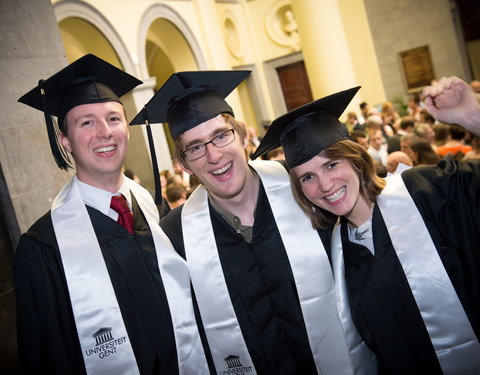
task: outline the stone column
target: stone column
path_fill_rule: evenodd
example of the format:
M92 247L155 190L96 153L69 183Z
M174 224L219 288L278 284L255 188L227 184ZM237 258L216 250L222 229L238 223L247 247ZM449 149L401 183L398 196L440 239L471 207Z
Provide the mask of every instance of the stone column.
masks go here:
M205 55L208 55L208 61L209 69L216 70L228 70L232 69L229 58L224 38L224 29L219 20L215 0L195 0L195 9L198 17L200 18L199 23L202 28L202 38L204 46ZM244 119L243 111L238 93L235 92L230 94L227 101L233 109L237 119Z
M0 267L2 274L0 286L0 331L2 335L0 342L0 350L2 354L2 370L6 373L16 373L15 304L13 285L11 278L12 253L18 241L18 234L27 230L29 226L49 209L53 198L71 174L58 170L51 154L43 114L16 101L19 97L37 85L40 78L46 78L67 64L65 53L50 0L0 0L0 47L2 51L0 62L1 99L0 104L0 171L0 187L2 219L0 234Z
M358 111L358 105L365 92L365 72L369 72L368 78L374 87L378 97L383 98L383 90L372 41L362 0L349 0L348 4L337 0L292 0L292 6L296 19L301 40L303 56L313 93L315 99L345 89L358 85L364 86L350 106L350 110ZM365 49L361 55L351 56L359 51L357 44L360 40ZM361 37L354 35L361 33Z

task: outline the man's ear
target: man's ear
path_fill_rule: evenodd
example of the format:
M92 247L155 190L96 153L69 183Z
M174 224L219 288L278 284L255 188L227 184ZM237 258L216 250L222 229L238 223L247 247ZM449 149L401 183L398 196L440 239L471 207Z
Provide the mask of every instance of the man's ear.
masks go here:
M249 138L248 133L247 133L244 139L243 146L244 149L246 149L249 143Z
M68 137L62 132L60 132L58 136L59 136L59 138L60 142L65 149L70 153L72 152L72 150Z
M181 160L177 159L177 161L179 165L182 170L190 175L193 175L193 171L190 170L186 164L188 163L186 161L185 163Z

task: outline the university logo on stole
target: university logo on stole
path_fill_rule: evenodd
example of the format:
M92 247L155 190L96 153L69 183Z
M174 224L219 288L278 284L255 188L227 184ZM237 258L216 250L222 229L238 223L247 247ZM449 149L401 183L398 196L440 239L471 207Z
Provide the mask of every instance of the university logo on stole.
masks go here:
M227 366L224 370L220 370L218 374L221 375L238 375L251 373L254 371L253 370L251 366L243 366L241 362L240 357L237 355L230 355L224 358Z
M95 332L92 336L95 340L95 345L91 348L84 351L87 357L96 355L99 359L103 359L109 356L117 354L117 347L121 345L126 343L127 337L122 337L117 339L113 337L112 328L110 327L102 327Z

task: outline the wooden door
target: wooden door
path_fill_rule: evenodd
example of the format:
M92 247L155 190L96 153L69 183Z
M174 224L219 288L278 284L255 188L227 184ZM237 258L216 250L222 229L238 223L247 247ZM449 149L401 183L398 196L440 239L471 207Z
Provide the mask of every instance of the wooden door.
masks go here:
M302 60L291 64L276 68L280 82L287 109L288 112L307 103L312 102L313 98L304 63Z

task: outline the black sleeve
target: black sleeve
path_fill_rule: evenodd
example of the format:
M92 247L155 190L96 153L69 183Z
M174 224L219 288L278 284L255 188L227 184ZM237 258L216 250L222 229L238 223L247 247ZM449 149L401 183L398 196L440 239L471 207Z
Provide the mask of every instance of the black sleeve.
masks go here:
M425 166L413 168L405 171L402 175L408 190L422 214L422 217L428 221L432 221L444 231L443 235L452 241L451 245L458 248L462 237L472 232L477 234L480 227L480 217L479 213L480 207L480 161L462 163L456 160L444 159L435 166Z
M405 171L402 175L406 185L415 202L425 222L442 261L476 334L480 336L480 213L480 161L474 161L463 163L456 160L444 159L435 166L418 167Z
M333 228L333 225L332 225L325 229L318 229L317 231L320 237L326 252L331 265L331 240Z
M182 226L181 221L181 214L183 205L170 211L169 214L162 218L161 217L160 225L162 229L168 237L172 243L176 251L185 259L185 254L183 236Z
M14 277L17 305L17 332L19 364L22 374L82 374L86 373L63 271L59 253L56 248L41 242L27 234L22 236L16 251L14 271ZM53 243L55 242L52 228Z

